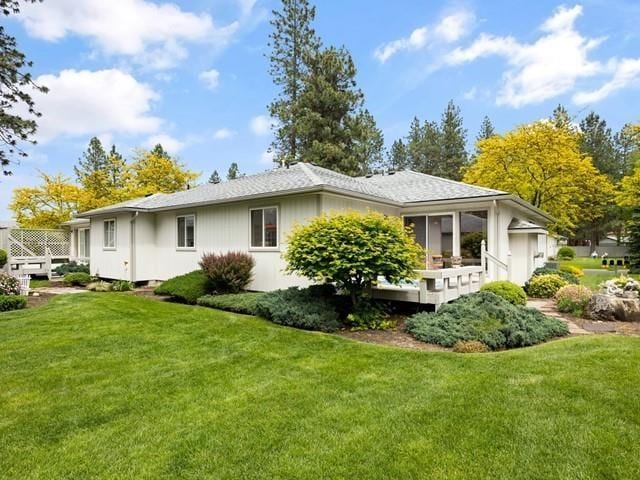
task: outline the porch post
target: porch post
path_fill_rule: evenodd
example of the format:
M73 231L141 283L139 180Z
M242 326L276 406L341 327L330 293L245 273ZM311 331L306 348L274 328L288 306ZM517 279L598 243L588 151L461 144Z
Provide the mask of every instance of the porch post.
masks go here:
M452 222L452 243L453 241L452 250L452 256L460 256L460 216L459 212L454 212Z

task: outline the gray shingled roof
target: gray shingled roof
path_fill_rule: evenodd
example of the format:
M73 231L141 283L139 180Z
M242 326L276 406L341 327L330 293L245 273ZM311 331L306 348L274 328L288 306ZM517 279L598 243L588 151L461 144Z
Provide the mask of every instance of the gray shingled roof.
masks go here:
M350 177L330 170L306 163L299 163L287 168L282 168L216 184L205 184L192 189L169 194L157 194L85 212L82 216L87 216L123 210L150 210L176 208L192 205L212 204L263 196L278 195L313 190L323 190L343 192L369 197L383 202L400 204L416 202L500 195L505 193L408 171L398 172L392 175L376 175L369 177Z

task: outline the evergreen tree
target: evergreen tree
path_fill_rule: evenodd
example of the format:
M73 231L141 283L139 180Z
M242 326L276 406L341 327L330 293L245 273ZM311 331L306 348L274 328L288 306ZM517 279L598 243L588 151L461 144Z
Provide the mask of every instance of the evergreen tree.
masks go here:
M580 123L580 129L581 133L580 148L583 153L591 157L595 166L603 173L607 175L612 179L616 181L620 179L622 175L622 168L618 164L611 132L611 128L607 128L606 120L600 118L595 112L590 112Z
M489 117L485 116L482 121L478 135L476 137L476 142L487 139L491 137L495 134L495 130Z
M104 171L107 164L107 154L99 138L93 136L90 140L86 151L82 153L82 157L78 161L78 165L74 166L74 172L79 183L83 183L83 180L97 171Z
M423 163L415 167L414 170L431 175L438 175L437 165L441 161L442 149L442 141L443 139L442 132L437 122L433 121L429 122L425 121L423 125L423 137L421 146Z
M435 167L434 174L441 177L456 180L460 180L462 176L461 170L467 163L468 157L465 146L466 144L466 131L463 125L463 121L460 109L450 100L442 116L440 127L441 135L441 154Z
M0 167L4 175L10 175L9 165L14 157L26 157L27 153L20 147L20 142L36 143L33 137L37 128L37 124L33 117L39 117L41 114L35 110L35 104L30 94L32 90L46 93L48 89L33 82L31 74L25 70L32 66L32 62L26 60L26 56L18 49L16 39L7 33L4 26L0 24ZM19 14L19 0L0 0L0 11L6 16L13 14ZM18 112L29 112L29 117L23 113ZM26 0L32 3L36 0Z
M281 10L273 10L273 17L270 23L273 28L269 43L271 50L269 57L270 65L269 72L279 90L277 98L268 106L271 116L277 120L275 139L272 146L275 153L274 161L279 164L299 160L299 116L297 110L298 98L303 88L304 80L307 74L309 58L319 50L320 42L311 25L315 16L315 7L309 5L308 0L282 0Z
M162 146L162 145L158 143L155 146L150 152L151 154L156 156L160 158L163 158L168 159L172 157L168 154L168 153Z
M616 152L616 162L619 166L623 176L631 174L638 161L640 161L640 127L637 125L628 124L624 125L622 129L614 137L614 141Z
M233 162L230 166L227 175L227 180L233 180L238 178L242 176L239 172L239 168L237 163Z
M410 169L411 167L406 145L404 143L402 139L399 139L394 141L388 154L387 159L386 165L389 169L396 170L401 170Z
M575 129L572 123L572 120L568 112L564 106L559 103L554 110L552 114L551 120L557 128L565 128L573 131Z
M342 48L331 47L318 52L309 59L309 71L305 78L297 103L298 147L300 158L332 170L353 176L365 174L371 165L381 161L383 141L381 132L376 128L375 121L369 112L363 109L363 94L355 85L356 68L349 52Z
M217 171L215 169L209 178L208 182L214 184L220 183L221 181L221 179Z
M630 254L630 260L631 264L630 273L640 273L640 204L638 204L632 211L631 217L627 224L628 246Z

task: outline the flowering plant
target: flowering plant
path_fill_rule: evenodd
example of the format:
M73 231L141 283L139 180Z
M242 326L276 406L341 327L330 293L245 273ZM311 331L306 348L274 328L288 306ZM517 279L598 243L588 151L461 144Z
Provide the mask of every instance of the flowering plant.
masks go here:
M629 277L622 276L617 278L603 282L600 286L602 292L608 295L621 296L628 292L640 292L640 282Z
M0 295L20 295L20 283L18 279L14 277L4 273L0 273Z

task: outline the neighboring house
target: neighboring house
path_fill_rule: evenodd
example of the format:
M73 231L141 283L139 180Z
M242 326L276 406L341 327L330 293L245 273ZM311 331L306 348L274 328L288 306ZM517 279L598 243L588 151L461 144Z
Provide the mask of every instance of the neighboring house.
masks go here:
M551 218L525 201L506 193L409 171L391 172L354 178L306 163L298 163L290 166L217 184L205 184L192 189L171 194L157 194L85 212L78 217L90 219L89 250L91 273L107 279L125 279L137 282L162 280L197 269L201 256L207 252L248 251L255 257L254 278L250 286L251 290L265 291L296 285L307 285L307 280L284 273L285 263L282 257L291 227L320 215L350 210L375 211L403 218L405 223L413 225L417 241L428 249L429 258L442 258L446 267L453 263L480 265L480 241L486 237L488 255L497 259L487 265L489 279L509 278L522 285L535 267L543 263L547 246L547 233L544 226Z

